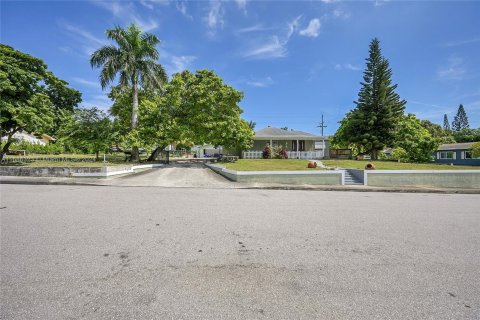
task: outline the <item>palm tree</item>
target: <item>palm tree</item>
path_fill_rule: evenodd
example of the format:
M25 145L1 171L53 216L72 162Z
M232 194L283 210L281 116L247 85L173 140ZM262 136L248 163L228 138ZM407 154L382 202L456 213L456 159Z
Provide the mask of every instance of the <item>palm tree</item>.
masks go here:
M116 42L117 46L113 45L107 45L95 51L91 56L90 62L92 67L102 67L99 79L103 90L116 79L118 74L121 88L127 88L132 90L132 103L131 130L136 129L138 124L138 91L142 88L160 88L167 80L167 76L165 71L161 65L157 63L159 56L156 46L160 41L157 36L147 33L143 33L135 24L131 24L126 30L118 26L113 29L106 30L106 34L108 38ZM132 147L131 161L139 161L139 156L138 147Z

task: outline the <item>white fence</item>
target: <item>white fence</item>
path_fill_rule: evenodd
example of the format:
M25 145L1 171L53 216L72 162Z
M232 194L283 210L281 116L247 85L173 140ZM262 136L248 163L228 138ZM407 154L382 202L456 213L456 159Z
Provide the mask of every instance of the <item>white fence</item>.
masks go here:
M288 158L291 159L320 159L324 158L324 151L322 150L320 151L287 151ZM246 151L244 152L243 153L243 158L246 159L261 159L262 157L262 151Z

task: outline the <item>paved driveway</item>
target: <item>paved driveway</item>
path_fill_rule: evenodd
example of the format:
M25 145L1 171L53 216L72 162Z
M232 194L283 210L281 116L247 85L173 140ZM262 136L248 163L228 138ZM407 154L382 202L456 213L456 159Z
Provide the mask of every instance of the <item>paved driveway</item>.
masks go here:
M164 167L149 170L111 179L106 183L109 185L124 186L150 186L173 187L198 187L221 188L234 188L236 184L226 179L222 176L217 174L202 164L200 163L190 163L173 163Z

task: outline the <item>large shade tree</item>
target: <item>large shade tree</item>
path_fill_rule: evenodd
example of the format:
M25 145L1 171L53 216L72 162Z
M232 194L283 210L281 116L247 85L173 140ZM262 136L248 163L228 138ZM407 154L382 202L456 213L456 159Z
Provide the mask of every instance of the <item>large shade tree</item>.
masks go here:
M366 60L366 67L358 96L358 100L355 102L356 106L352 111L347 114L346 122L342 129L343 140L350 144L356 145L359 149L363 149L371 154L372 159L377 159L378 152L386 146L392 145L394 141L396 126L403 114L406 101L401 99L396 92L397 84L392 84L392 71L387 60L381 53L379 40L375 38L371 41L369 53L369 57Z
M135 136L137 131L138 123L139 90L150 88L160 88L167 80L167 76L163 67L157 63L159 56L156 46L160 41L157 36L147 33L143 33L134 23L126 29L117 26L113 29L106 30L106 34L109 39L115 41L117 45L107 45L95 51L92 55L90 61L92 67L100 67L102 68L99 78L101 86L104 89L115 80L118 75L120 88L131 91L131 136ZM139 161L139 150L138 145L132 145L132 161Z
M58 120L62 118L61 115L72 111L81 101L81 94L76 90L68 87L68 83L55 77L47 68L43 61L4 44L0 44L0 118L1 136L5 137L0 154L0 161L8 151L13 141L14 134L18 132L23 131L39 134L47 133L52 134L59 125Z

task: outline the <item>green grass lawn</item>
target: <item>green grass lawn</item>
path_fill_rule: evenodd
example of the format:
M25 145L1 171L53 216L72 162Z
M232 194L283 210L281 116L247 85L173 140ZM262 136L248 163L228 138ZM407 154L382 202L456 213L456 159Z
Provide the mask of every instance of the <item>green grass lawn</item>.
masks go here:
M401 163L390 161L375 161L339 160L321 160L327 167L336 167L354 169L364 169L367 163L373 163L377 170L480 170L480 166L452 166L443 164L425 163ZM313 169L307 169L308 160L304 160L290 159L286 160L282 159L241 159L234 163L220 163L226 167L226 168L239 171L279 171L286 170L322 170L321 168Z
M233 170L242 171L279 171L286 170L284 171L293 170L322 170L321 168L311 169L307 168L309 160L285 159L240 159L236 162L232 163L219 163L229 169Z
M373 163L377 170L480 170L480 166L451 166L446 164L424 163L400 163L392 161L379 161L357 160L321 160L325 165L331 167L338 167L352 169L364 169L367 163Z

